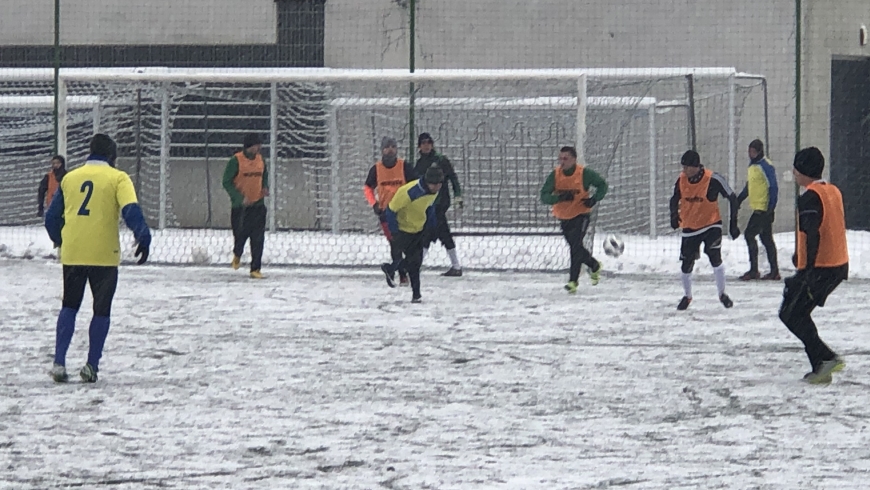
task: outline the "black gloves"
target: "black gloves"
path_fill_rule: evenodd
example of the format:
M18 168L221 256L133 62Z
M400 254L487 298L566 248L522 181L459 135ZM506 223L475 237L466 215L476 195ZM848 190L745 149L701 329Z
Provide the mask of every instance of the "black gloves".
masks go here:
M44 216L44 211L43 209L39 209L37 213L37 215L39 218L43 218Z
M587 207L590 208L594 207L597 203L597 200L593 197L590 197L583 200L583 204Z
M563 191L558 194L558 202L563 202L572 201L574 198L574 193L570 191Z
M730 235L732 239L737 239L740 235L740 231L738 226L736 222L732 222L730 225Z
M375 203L372 207L373 210L375 215L380 216L383 212L384 211L380 208L378 203Z
M140 257L136 264L141 265L147 261L149 254L149 244L144 244L140 243L137 247L134 255L137 257Z
M680 228L680 220L678 215L676 214L675 214L671 216L671 225L672 229L676 229L675 230Z

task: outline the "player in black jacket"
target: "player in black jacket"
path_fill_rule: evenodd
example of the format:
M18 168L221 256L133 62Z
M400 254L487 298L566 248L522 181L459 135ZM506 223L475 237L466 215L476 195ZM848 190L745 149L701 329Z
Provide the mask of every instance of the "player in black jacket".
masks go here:
M451 277L457 277L462 276L462 268L456 252L456 247L446 216L451 203L450 193L446 184L450 183L453 189L454 199L457 208L461 209L463 205L462 191L454 169L448 158L434 150L434 142L430 134L424 132L419 135L418 139L419 157L414 168L418 175L425 175L427 170L433 166L438 166L444 174L444 181L435 203L437 223L436 227L425 242L426 252L430 243L440 240L446 250L451 262L451 268L441 275Z

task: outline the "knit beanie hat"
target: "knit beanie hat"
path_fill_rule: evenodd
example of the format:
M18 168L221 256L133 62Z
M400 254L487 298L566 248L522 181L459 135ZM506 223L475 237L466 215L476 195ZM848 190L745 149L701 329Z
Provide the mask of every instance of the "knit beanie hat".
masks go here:
M444 174L438 165L433 165L427 170L425 174L424 181L428 184L437 184L442 183L444 178Z
M247 149L254 146L263 144L260 138L257 134L248 134L244 137L243 144L243 149Z
M701 166L699 154L693 150L687 150L683 155L681 159L681 166L697 167Z
M793 167L800 173L808 177L821 179L825 164L825 160L823 155L819 149L815 147L810 147L801 150L795 155Z

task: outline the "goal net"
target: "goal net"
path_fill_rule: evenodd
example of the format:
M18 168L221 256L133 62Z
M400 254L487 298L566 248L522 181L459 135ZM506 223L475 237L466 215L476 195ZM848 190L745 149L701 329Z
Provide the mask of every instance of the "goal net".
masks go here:
M62 71L60 147L71 169L84 161L89 136L96 130L112 135L119 143L119 166L132 176L149 224L164 231L165 241L156 243L155 260L180 263L228 260L229 201L220 183L223 169L247 132L260 133L272 180L269 207L270 238L266 263L368 265L379 262L386 246L376 221L363 197L363 183L370 167L380 158L380 140L387 135L399 140L399 157L416 161L416 135L430 132L438 150L452 161L462 186L465 206L447 214L455 233L468 243L469 265L488 268L543 269L564 267L566 260L557 224L539 198L540 186L556 164L561 146L577 146L583 162L606 178L611 189L593 214L589 245L605 231L654 239L669 232L668 204L682 152L695 146L707 166L729 177L734 187L742 186L736 169L735 142L764 135L764 114L751 99L763 101L759 78L737 73L732 69L582 70L427 70L412 74L388 70L273 69L238 70L138 69L80 69ZM36 225L36 185L47 170L53 141L53 90L49 72L34 69L5 79L0 69L0 142L12 179L0 203L0 225Z

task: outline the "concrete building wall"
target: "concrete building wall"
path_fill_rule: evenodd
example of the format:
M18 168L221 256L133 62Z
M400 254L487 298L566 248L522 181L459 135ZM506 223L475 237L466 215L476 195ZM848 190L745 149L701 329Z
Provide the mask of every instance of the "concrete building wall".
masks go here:
M276 42L277 22L275 0L186 0L182 1L164 0L131 1L127 0L64 0L61 4L61 43L65 45L109 44L264 44ZM4 0L0 25L0 45L53 45L54 0Z
M804 33L803 53L801 139L802 146L816 146L829 156L830 132L831 74L831 59L837 57L859 57L870 58L870 45L859 46L859 29L862 24L870 27L870 1L815 0L806 4L803 27ZM836 165L836 161L829 164Z
M169 163L167 222L170 226L185 228L230 228L230 200L222 185L222 178L227 160L212 159L208 163L203 159L172 159ZM270 215L274 212L277 226L282 229L311 229L315 227L315 210L312 205L312 197L306 185L307 180L304 169L309 162L296 159L279 159L277 172L271 169L272 189L277 189L275 208L267 201ZM158 227L158 210L156 195L143 195L138 196L145 205L145 213L150 226ZM117 167L135 176L135 160L130 158L120 158ZM148 189L156 189L158 185L155 174L148 184ZM209 223L209 209L212 213Z
M420 0L417 21L416 68L563 68L708 67L735 67L740 71L764 75L769 82L770 140L766 142L781 174L787 170L785 164L794 145L794 0L769 0L761 10L753 0L713 1L664 0L655 2L616 2L605 0L546 0L526 1L480 0L470 2L459 0ZM332 67L408 67L408 10L392 0L330 0L326 7L325 64ZM737 177L732 183L739 191L745 180L745 149L751 139L764 136L756 129L750 134L738 134ZM743 117L756 119L746 127L761 128L762 102L760 91L746 102L760 107L748 107ZM727 176L727 154L706 155L708 166ZM699 120L698 125L709 124L718 137L724 138L723 121ZM788 226L786 215L780 227Z
M769 0L761 5L753 0L696 0L666 0L646 2L595 0L545 0L519 1L487 0L418 0L416 68L490 68L726 66L766 76L769 83L770 141L766 142L779 175L788 181L795 140L795 0ZM815 145L829 153L830 59L834 56L870 56L870 47L858 47L858 29L861 24L870 25L870 3L862 0L804 0L802 144ZM408 67L408 10L394 0L331 0L327 3L325 60L328 67ZM746 160L744 149L752 136L742 135L738 145L738 163ZM790 226L791 218L780 213L779 229ZM735 183L742 186L742 174Z
M210 160L207 167L205 160L184 160L170 161L169 200L171 204L171 213L175 225L184 228L200 228L208 226L209 202L211 203L211 227L230 228L230 200L222 185L222 177L226 164L225 160ZM268 211L275 214L276 224L279 228L307 229L314 228L315 220L311 197L305 184L304 162L300 160L279 160L277 172L270 169L273 190L277 190L275 207L270 206L267 198Z

